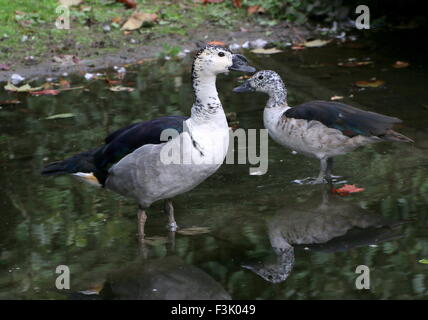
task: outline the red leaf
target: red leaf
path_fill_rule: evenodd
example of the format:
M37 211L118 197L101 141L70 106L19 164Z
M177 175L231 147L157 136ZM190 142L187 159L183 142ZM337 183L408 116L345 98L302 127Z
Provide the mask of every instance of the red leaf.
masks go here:
M212 45L221 46L225 47L227 45L223 42L219 41L211 41L206 44Z
M51 89L48 89L39 91L34 91L28 92L32 95L37 95L35 96L42 95L57 95L61 92L58 90Z
M250 15L257 13L260 14L265 13L265 9L259 5L253 5L255 6L251 6L247 8L247 12L249 16Z
M10 66L9 66L5 64L0 64L0 70L2 71L6 71L10 70Z
M332 193L337 194L341 196L346 196L352 193L355 193L362 192L366 189L362 188L359 188L354 185L350 185L346 184L340 188L332 188L331 191Z
M135 0L116 0L117 2L122 3L129 9L132 8L136 8L137 4Z
M241 8L242 6L242 0L232 0L232 3L235 8Z

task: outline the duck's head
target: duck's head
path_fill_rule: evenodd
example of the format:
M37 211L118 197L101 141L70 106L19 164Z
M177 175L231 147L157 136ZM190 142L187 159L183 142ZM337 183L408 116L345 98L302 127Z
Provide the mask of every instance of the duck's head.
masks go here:
M262 92L266 93L270 95L283 88L284 86L283 82L280 76L276 72L269 70L263 70L254 74L251 78L246 80L243 84L233 89L233 92L239 93L246 92Z
M239 54L234 54L224 47L211 45L207 45L196 53L193 64L192 76L195 77L202 74L209 75L216 75L222 73L226 73L232 70L244 72L256 72L255 68L249 65L247 59L243 56Z

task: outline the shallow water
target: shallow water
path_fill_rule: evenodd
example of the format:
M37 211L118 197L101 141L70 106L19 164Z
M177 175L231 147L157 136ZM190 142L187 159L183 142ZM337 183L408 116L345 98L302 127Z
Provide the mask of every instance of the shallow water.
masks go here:
M264 56L246 55L258 69L273 69L280 73L287 85L290 105L314 99L328 99L334 95L346 96L344 101L363 108L399 117L405 122L396 129L415 140L414 144L386 143L368 146L336 159L334 173L344 176L349 183L365 188L364 192L347 197L331 196L325 186L298 186L291 183L293 179L317 175L319 163L315 160L296 155L269 140L269 170L265 176L249 176L249 165L225 165L214 175L194 190L175 199L176 218L180 227L208 227L210 232L192 235L175 234L175 246L165 226L167 220L160 203L156 203L149 211L146 233L151 241L143 251L136 238L136 204L106 190L94 189L69 177L49 178L40 176L39 172L44 164L99 145L108 133L131 122L169 114L189 114L192 98L189 75L190 61L143 64L129 69L125 82L137 89L131 93L109 92L104 81L73 80L73 86L83 84L89 89L63 92L59 96L18 97L24 103L0 108L0 298L33 299L60 298L82 298L77 291L103 288L101 298L154 298L317 299L407 299L428 297L428 266L417 262L428 257L428 107L426 51L421 48L407 48L403 43L415 43L409 38L418 36L412 30L392 34L377 34L365 40L367 47L357 49L335 44L322 48ZM262 128L262 112L266 97L260 94L236 95L231 92L240 73L218 78L218 88L226 112L236 112L240 128ZM55 290L55 270L58 265L68 265L71 272L71 290ZM367 265L370 269L371 290L356 290L357 265ZM371 59L375 64L357 68L339 68L336 63L350 57ZM356 81L372 78L386 80L386 87L360 90L351 85ZM49 115L73 112L75 118L46 120ZM390 66L397 60L410 61L410 68L395 69ZM0 102L18 96L1 91ZM271 242L283 249L274 251Z

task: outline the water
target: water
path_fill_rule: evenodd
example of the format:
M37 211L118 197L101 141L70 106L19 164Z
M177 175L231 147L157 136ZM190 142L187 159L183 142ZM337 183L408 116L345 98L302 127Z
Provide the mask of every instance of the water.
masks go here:
M334 95L346 96L344 101L371 110L399 117L405 122L396 129L416 140L414 144L386 143L368 146L336 159L334 173L342 175L351 183L366 188L364 192L347 197L331 196L325 186L302 186L290 184L291 180L317 175L319 163L315 160L296 155L269 140L269 172L263 176L248 175L249 165L226 165L196 189L175 199L176 219L181 227L208 227L210 232L192 235L175 234L175 247L165 226L167 219L159 202L149 210L145 233L152 240L143 253L136 238L136 204L107 190L94 189L69 177L47 178L39 175L43 164L98 145L109 132L132 122L168 114L189 114L192 97L189 75L190 61L144 64L130 69L125 82L137 89L131 93L111 93L103 81L87 82L80 77L72 79L72 86L84 84L88 90L71 90L54 97L18 95L23 104L1 107L0 112L0 205L0 298L31 299L58 299L81 298L77 291L101 289L104 298L198 298L267 299L380 299L428 298L427 266L417 261L428 257L428 95L426 91L426 54L415 41L412 49L402 45L415 32L381 34L367 40L365 48L349 48L339 45L269 56L246 55L258 69L274 69L282 75L287 85L290 105L313 99L328 99ZM236 95L230 91L236 84L239 73L218 78L218 88L226 112L236 112L241 128L262 128L262 112L266 97L260 94ZM55 290L55 270L58 265L68 265L71 272L71 290ZM370 267L371 290L355 289L356 268L359 264ZM351 83L373 77L387 81L385 88L358 90ZM358 68L339 68L336 63L350 57L372 59L375 64ZM75 118L46 120L49 115L73 112ZM411 67L404 69L390 68L396 60L410 61ZM0 101L17 97L1 91ZM283 250L274 251L271 242Z

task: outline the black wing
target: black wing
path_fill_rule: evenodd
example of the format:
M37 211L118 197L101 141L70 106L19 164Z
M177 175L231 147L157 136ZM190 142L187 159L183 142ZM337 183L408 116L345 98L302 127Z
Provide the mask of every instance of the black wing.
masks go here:
M394 124L403 122L399 119L372 112L362 110L343 103L327 101L311 101L299 105L288 110L284 114L286 117L291 118L310 120L316 120L328 127L338 129L345 135L351 137L358 135L371 136L380 136L384 135L391 129Z
M182 116L166 116L150 120L129 125L114 132L105 139L106 144L94 153L94 162L96 169L95 175L103 184L107 176L108 170L112 165L120 160L128 154L131 153L140 147L147 144L158 144L166 142L160 140L160 136L163 130L168 129L175 129L179 133L183 132L183 122L188 119L188 117Z

